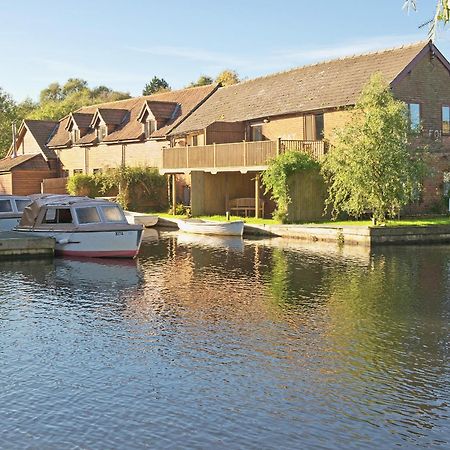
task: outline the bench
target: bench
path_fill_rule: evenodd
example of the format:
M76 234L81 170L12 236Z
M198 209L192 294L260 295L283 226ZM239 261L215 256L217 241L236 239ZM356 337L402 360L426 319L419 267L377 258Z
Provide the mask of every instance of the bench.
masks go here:
M255 202L255 198L237 198L233 199L230 199L228 203L228 210L237 214L235 215L240 215L239 213L243 214L245 218L248 217L248 213L251 212L255 215L256 209ZM259 201L259 207L260 217L264 217L264 200L260 198Z

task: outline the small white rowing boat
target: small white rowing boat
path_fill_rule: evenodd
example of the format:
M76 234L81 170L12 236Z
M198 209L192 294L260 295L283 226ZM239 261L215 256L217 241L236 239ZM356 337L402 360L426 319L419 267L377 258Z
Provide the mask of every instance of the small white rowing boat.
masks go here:
M227 236L242 236L244 228L244 221L227 221L223 222L215 221L207 221L200 219L179 219L177 222L180 231L188 233L212 235Z
M130 211L124 211L125 216L129 224L136 224L143 225L146 227L151 227L156 225L158 221L158 216Z

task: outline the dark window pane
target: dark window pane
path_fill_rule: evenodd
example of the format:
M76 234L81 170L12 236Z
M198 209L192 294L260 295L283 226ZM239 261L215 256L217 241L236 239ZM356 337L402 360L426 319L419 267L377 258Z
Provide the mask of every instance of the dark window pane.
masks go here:
M315 140L322 140L324 136L324 118L323 114L318 114L316 115L315 116Z
M0 200L0 212L11 212L13 211L12 206L10 200Z
M64 223L68 224L73 223L73 220L72 215L70 209L66 208L62 209L59 209L57 210L58 214L58 218L57 223Z
M254 141L263 141L262 126L260 125L257 126L252 126L251 129L251 140Z
M31 202L30 200L18 200L16 199L15 201L17 209L19 212L23 212L23 211L27 205L28 206Z

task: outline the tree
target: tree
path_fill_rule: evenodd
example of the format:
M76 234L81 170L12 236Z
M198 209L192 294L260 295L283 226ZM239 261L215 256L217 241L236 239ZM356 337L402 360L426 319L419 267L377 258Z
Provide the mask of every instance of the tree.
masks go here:
M171 88L167 82L162 78L157 78L159 77L154 76L150 82L146 84L143 90L142 94L145 95L149 95L161 92L169 91L172 89Z
M450 20L450 0L437 0L436 5L435 13L433 18L421 25L419 28L421 28L425 26L429 26L429 38L433 41L435 40L437 29L439 23L448 24ZM413 10L417 10L417 0L404 0L404 8L408 11Z
M11 126L14 121L16 121L17 117L16 105L12 97L1 88L0 89L0 158L4 157L8 150L10 146L12 139L12 130Z
M67 97L67 96L77 92L80 92L88 89L88 85L87 81L77 78L69 78L65 84L63 85L61 89L63 97Z
M239 76L238 75L236 71L230 70L223 70L217 77L215 81L223 86L227 86L235 84L240 82Z
M206 75L201 75L196 82L191 82L189 86L187 87L193 87L204 86L209 85L213 83L213 79L210 77Z
M57 101L62 100L63 96L62 91L62 89L59 83L55 82L50 84L47 88L43 89L40 94L40 102L43 103L49 101Z
M406 105L393 97L388 85L384 81L380 73L373 75L365 88L346 125L336 131L336 141L323 162L322 172L328 184L328 197L326 203L331 208L334 219L341 211L357 217L367 211L371 212L373 220L384 222L387 217L393 217L399 213L402 207L415 200L421 190L421 181L426 171L421 150L413 147L412 142L418 133L410 130Z
M48 87L42 91L40 96L41 100L34 108L22 108L24 112L18 115L21 119L26 118L44 120L58 120L73 111L85 106L130 98L130 94L113 90L105 86L101 86L90 89L86 81L76 78L70 78L62 87L57 83L53 83Z

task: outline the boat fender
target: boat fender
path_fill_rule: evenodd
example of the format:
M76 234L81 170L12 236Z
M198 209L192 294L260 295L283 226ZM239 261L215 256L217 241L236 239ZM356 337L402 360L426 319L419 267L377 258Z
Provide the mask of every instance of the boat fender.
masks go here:
M65 245L69 243L70 242L69 239L65 238L65 239L58 240L57 243L60 245Z

